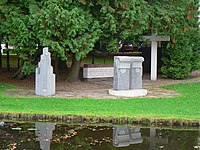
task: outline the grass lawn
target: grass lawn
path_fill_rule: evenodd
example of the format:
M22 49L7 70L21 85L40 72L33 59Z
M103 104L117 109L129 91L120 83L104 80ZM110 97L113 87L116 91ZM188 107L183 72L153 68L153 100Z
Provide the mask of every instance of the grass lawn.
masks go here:
M196 120L200 120L200 81L195 83L180 84L165 86L164 88L175 90L183 95L178 97L172 98L140 98L118 99L98 99L76 98L14 98L3 95L3 91L12 88L16 88L9 85L1 84L0 82L0 113L17 113L38 114L61 115L79 115L88 116L109 117L111 116L116 117L127 117L137 119L155 119L178 120L186 120L191 121Z

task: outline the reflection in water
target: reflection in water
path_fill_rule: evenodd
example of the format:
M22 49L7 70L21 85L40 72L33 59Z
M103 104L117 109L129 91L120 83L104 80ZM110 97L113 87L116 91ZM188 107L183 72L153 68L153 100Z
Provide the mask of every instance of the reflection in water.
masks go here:
M52 140L53 130L55 130L55 124L53 123L48 123L39 122L35 123L36 132L35 130L36 135L38 138L40 144L40 148L43 150L50 150L50 144L51 140L50 142L51 138Z
M198 140L197 145L200 150L200 126L199 129L199 134L198 139L197 142Z
M168 139L166 138L156 137L156 129L154 128L150 128L150 137L146 137L147 141L150 143L150 150L156 150L156 144L168 144Z
M131 144L139 144L143 142L142 136L141 135L140 128L134 128L119 126L115 126L113 129L113 146L116 147L126 147L130 145ZM148 137L143 136L149 143L150 144L149 149L151 150L155 150L156 148L156 144L168 144L168 138L166 138L156 137L156 129L154 128L150 128L150 136Z
M140 150L155 150L160 149L175 150L173 149L182 150L191 150L200 149L200 129L193 129L187 130L148 128L141 128L122 126L115 126L113 127L109 126L75 125L57 124L56 127L54 123L45 123L41 122L35 123L12 123L5 122L3 126L0 126L0 149L5 150L11 149L15 150L68 150L79 149L98 150L100 149L105 150L109 149Z
M143 138L142 140L141 135L140 128L136 128L124 127L120 126L117 126L113 127L113 146L118 147L125 147L130 145L131 144L138 144L143 142Z

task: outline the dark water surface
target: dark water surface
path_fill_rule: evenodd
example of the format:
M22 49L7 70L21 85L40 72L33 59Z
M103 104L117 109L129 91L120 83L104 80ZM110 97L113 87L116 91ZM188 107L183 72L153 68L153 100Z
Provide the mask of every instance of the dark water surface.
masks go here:
M82 125L71 125L40 122L32 123L16 123L0 122L0 149L5 150L68 150L74 150L78 149L83 150L113 150L117 149L124 150L185 150L191 150L200 149L200 129L189 129L185 130L181 129L171 129L149 128L144 128L125 126L104 126Z

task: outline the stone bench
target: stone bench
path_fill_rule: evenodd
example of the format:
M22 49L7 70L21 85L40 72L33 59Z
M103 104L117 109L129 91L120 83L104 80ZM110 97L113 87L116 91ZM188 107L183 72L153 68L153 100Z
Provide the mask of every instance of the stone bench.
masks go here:
M105 64L84 64L83 69L83 78L86 79L104 78L112 78L114 75L114 69L113 65Z

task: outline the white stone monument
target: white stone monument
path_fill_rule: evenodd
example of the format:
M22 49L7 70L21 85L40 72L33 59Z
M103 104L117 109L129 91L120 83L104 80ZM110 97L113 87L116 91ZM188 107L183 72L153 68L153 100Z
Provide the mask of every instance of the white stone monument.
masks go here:
M39 96L50 96L55 95L55 74L53 74L53 67L51 65L51 60L50 53L48 51L48 47L44 47L46 48L43 48L43 54L41 55L41 59L39 63L38 62L38 67L36 69L36 75L35 90L35 94Z
M147 90L143 89L142 88L142 63L144 60L144 58L142 57L123 56L115 56L114 59L114 72L113 85L113 89L109 89L109 94L117 96L128 97L136 97L143 96L147 95Z
M151 80L157 80L157 52L158 42L165 41L170 41L170 37L168 36L163 36L154 35L150 36L143 36L144 39L152 41L151 42Z

